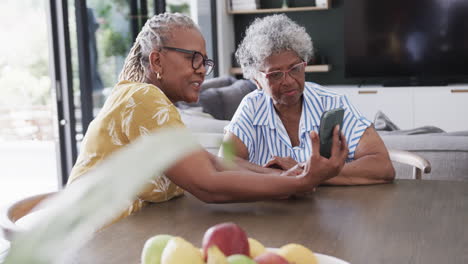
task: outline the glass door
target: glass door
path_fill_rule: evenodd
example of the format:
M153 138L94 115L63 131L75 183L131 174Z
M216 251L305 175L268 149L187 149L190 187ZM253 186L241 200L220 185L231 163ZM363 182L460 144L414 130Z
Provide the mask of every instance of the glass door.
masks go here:
M105 100L118 80L118 76L122 68L126 56L133 42L131 25L132 17L130 13L131 3L136 1L95 0L79 1L68 0L70 9L71 38L73 65L74 100L75 106L76 123L75 127L78 149L89 124L101 109Z
M57 115L55 100L55 95L52 91L52 83L49 73L48 30L46 0L2 0L0 4L0 30L4 38L0 43L0 207L13 201L35 194L54 191L59 188L58 179L56 143L58 136L56 131Z

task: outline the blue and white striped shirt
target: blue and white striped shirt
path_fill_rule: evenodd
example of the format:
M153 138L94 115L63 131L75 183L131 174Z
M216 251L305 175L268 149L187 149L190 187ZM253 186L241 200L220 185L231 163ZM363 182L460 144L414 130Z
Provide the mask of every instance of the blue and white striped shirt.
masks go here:
M353 159L356 148L363 133L372 124L369 120L362 116L360 112L349 102L346 96L330 91L319 85L311 82L306 82L303 94L303 104L299 127L299 146L292 147L291 141L283 124L279 117L275 111L271 97L261 90L254 91L244 97L230 123L225 129L235 135L244 143L248 150L249 154L249 161L261 165L266 164L273 156L286 157L291 157L299 162L305 162L310 156L312 152L311 145L310 132L315 131L318 133L320 122L320 117L324 111L340 107L345 109L342 131L346 137L349 149L348 161Z

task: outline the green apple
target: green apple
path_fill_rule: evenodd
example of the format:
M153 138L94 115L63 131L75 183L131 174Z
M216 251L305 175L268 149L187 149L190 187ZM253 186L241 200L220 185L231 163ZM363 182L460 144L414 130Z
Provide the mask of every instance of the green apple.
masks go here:
M227 260L229 264L256 264L256 262L249 257L245 255L241 254L235 254L228 257Z
M142 252L141 259L141 263L144 264L160 264L161 262L161 257L162 253L168 242L173 236L169 235L162 234L151 237L147 240L144 245Z

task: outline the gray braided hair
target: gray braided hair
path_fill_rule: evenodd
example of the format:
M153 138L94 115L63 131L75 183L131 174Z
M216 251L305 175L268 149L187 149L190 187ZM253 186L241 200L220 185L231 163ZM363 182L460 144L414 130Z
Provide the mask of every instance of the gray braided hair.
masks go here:
M256 18L246 31L244 39L239 45L235 55L242 68L244 78L253 79L255 75L263 65L265 59L271 55L288 50L294 51L303 61L308 62L313 53L313 46L312 41L305 28L299 25L283 14L278 15L272 15L262 18Z
M145 71L149 65L149 54L155 49L160 49L171 38L171 32L174 28L193 29L199 30L198 27L191 18L183 14L177 13L165 13L156 15L147 20L145 24L135 40L134 44L125 60L123 68L119 76L119 81L126 80L136 82L145 82Z

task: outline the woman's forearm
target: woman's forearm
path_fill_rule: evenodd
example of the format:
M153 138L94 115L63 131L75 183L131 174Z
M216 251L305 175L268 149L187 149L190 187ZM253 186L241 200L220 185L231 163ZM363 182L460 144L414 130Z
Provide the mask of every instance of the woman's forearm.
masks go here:
M213 196L214 202L233 201L246 201L287 196L311 191L319 184L339 174L343 168L345 160L348 154L348 149L344 141L340 144L338 140L338 129L335 129L333 138L334 142L333 147L332 156L328 159L321 157L318 152L319 139L317 133L311 133L312 145L313 153L306 163L301 174L297 176L287 177L275 175L252 173L254 172L216 172L211 175L210 184L205 184L207 195L210 196L210 191L221 194Z
M324 158L319 155L318 150L319 141L318 136L315 132L311 133L312 145L313 153L306 163L304 169L300 175L288 177L275 174L264 174L247 171L221 171L215 167L207 152L202 150L196 151L190 154L176 162L169 168L165 171L165 175L174 183L203 201L212 203L252 201L266 199L276 198L313 191L317 185L339 174L343 168L345 159L349 153L345 142L338 143L338 129L334 129L334 141L332 155L329 159Z
M241 158L237 157L234 158L234 163L238 165L240 167L248 171L265 174L271 174L280 175L283 171L278 169L266 168L250 162Z
M187 190L202 200L209 203L240 202L244 202L278 198L295 194L301 191L304 187L299 177L287 177L276 175L262 174L246 171L225 171L221 172L215 172L210 180L210 184L203 186L198 185L196 190ZM316 186L320 182L317 178ZM311 187L309 191L314 188Z
M250 162L244 159L239 157L234 157L233 161L229 161L223 158L214 155L210 153L207 153L210 155L210 159L212 163L216 170L221 171L247 171L265 174L269 174L280 175L283 171L278 169L266 168Z
M372 184L387 183L393 181L395 176L395 172L391 162L385 155L379 154L371 154L360 158L360 159L347 163L339 175L324 182L325 185L361 185Z
M233 202L252 201L279 197L296 193L306 187L310 186L310 182L304 184L299 177L286 177L277 175L256 173L243 169L236 168L226 169L222 162L218 158L214 159L206 151L200 151L190 154L177 162L164 173L174 183L203 201L212 203ZM321 180L316 180L317 185ZM217 165L213 166L215 162Z

